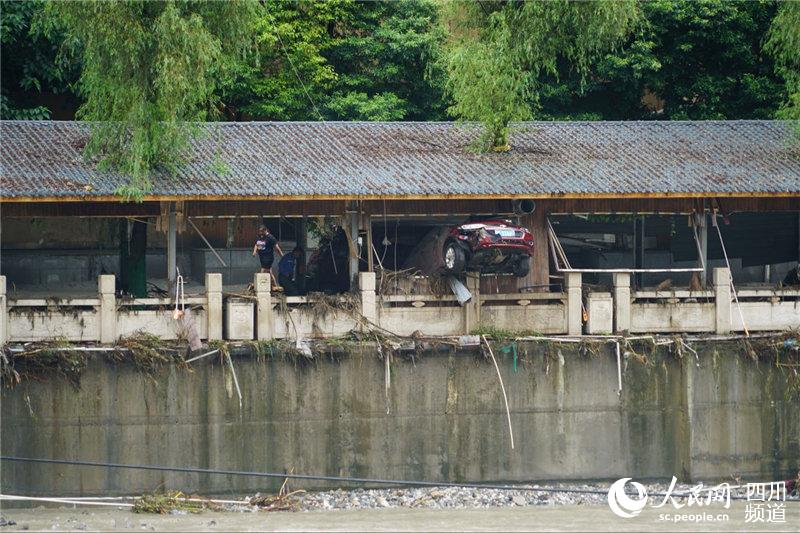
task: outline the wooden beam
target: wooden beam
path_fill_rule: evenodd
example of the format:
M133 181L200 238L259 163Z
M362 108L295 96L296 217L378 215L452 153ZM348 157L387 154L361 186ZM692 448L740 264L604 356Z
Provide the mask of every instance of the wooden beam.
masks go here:
M520 199L650 199L673 198L773 198L777 197L788 198L800 198L800 193L780 191L766 192L656 192L578 193L544 193L531 191L526 193L511 194L507 193L479 194L398 194L330 195L312 194L290 195L200 195L196 194L188 195L146 195L143 201L293 201L324 200L355 201L378 200L442 200L497 199L501 200ZM99 201L121 202L123 197L112 195L75 195L73 196L49 197L21 196L4 198L2 203L35 202L76 202Z
M533 237L534 247L530 271L527 276L518 280L518 287L532 287L535 292L548 292L550 280L550 263L546 220L550 202L537 202L535 211L531 214L521 217L522 225L528 228Z

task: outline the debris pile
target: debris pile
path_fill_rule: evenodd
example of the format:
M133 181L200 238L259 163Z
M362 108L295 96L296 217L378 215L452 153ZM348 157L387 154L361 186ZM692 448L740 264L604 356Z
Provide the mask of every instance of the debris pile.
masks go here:
M181 491L170 491L168 492L158 492L149 494L145 494L135 500L131 509L134 513L171 514L199 513L207 509L218 510L222 508L213 502L202 498L185 496Z

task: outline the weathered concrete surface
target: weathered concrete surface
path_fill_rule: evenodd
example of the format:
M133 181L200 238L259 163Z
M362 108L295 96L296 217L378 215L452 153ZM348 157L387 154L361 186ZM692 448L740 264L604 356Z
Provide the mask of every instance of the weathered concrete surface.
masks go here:
M131 367L93 361L83 375L80 392L58 377L44 383L32 382L2 393L2 453L6 455L226 469L405 479L465 481L644 478L717 479L739 474L746 478L785 479L800 468L800 401L786 399L786 377L765 359L757 364L743 356L738 343L696 343L700 357L679 359L667 352L650 356L651 366L628 358L623 368L623 394L617 397L617 365L609 349L595 356L579 354L576 346L540 343L518 344L518 372L513 371L512 355L497 351L510 403L516 449L511 451L502 397L493 366L475 351L420 355L415 362L395 359L387 403L383 363L369 344L352 348L350 355L304 363L279 357L260 361L247 357L234 358L244 399L241 413L230 373L220 364L205 360L188 371L170 366L151 379ZM14 494L132 494L161 486L211 494L275 489L268 480L214 475L164 473L55 465L2 463L2 490Z

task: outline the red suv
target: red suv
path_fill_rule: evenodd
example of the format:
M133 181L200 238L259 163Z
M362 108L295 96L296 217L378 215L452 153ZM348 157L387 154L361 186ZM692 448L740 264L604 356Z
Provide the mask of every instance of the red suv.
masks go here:
M466 223L450 229L443 248L444 269L447 273L460 274L467 270L492 273L512 273L518 277L525 277L530 269L530 257L533 251L533 237L526 228L515 225L508 219L491 219Z

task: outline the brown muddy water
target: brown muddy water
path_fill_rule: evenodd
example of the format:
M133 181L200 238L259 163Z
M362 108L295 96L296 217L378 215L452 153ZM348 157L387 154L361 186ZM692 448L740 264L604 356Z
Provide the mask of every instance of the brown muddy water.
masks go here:
M800 503L786 502L785 523L745 523L745 502L734 501L729 509L713 508L714 518L721 513L728 519L678 522L664 519L662 509L647 508L637 517L626 519L615 516L606 505L573 505L464 509L373 509L297 512L205 512L193 515L154 515L136 514L127 510L89 509L4 509L2 513L6 520L14 520L16 524L3 527L2 531L278 531L649 531L800 531ZM704 511L693 510L688 513L695 519ZM674 509L668 509L672 519Z

